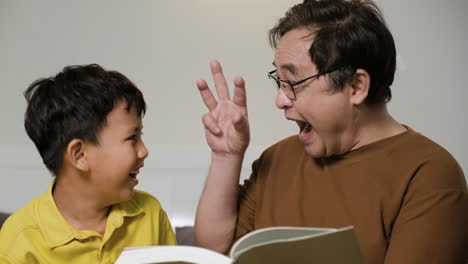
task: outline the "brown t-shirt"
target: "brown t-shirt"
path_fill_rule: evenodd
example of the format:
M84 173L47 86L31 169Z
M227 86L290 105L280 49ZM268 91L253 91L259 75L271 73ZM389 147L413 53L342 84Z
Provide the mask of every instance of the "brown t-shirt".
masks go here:
M239 212L236 234L236 239L252 230L272 226L303 226L336 228L353 225L368 264L381 263L393 264L416 263L465 263L468 259L468 195L466 182L461 168L450 154L440 146L409 128L406 132L371 144L338 157L326 159L315 160L306 153L303 145L296 136L290 137L268 148L252 166L252 175L240 188Z

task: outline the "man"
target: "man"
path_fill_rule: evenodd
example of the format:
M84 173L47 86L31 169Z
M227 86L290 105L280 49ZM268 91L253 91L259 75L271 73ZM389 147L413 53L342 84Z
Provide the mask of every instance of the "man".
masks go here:
M239 188L238 183L244 154L249 142L249 130L244 80L238 76L234 81L235 89L231 100L220 64L215 61L210 64L218 96L216 101L204 79L197 82L201 96L209 111L203 118L208 144L212 150L212 159L208 177L197 211L195 229L195 238L198 245L226 253L237 238L255 229L270 226L292 226L341 227L353 225L367 263L462 263L468 259L468 194L463 172L451 155L443 148L407 126L402 125L391 117L385 104L391 99L391 91L395 70L396 53L393 39L377 6L372 1L312 0L292 7L270 32L270 42L275 49L274 68L268 75L279 87L275 103L284 113L286 118L298 124L300 134L285 139L268 148L253 164L251 177Z

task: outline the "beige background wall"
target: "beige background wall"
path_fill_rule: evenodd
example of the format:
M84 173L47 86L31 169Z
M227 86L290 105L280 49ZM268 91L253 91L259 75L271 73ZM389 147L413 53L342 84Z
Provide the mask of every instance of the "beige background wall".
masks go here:
M298 132L295 124L284 120L283 113L274 107L275 89L266 77L266 72L272 68L273 53L267 42L267 31L291 5L301 1L245 0L199 0L187 1L151 0L132 1L122 0L82 1L60 0L0 0L0 172L2 181L0 185L0 210L12 212L44 191L51 179L41 163L39 156L23 130L23 115L26 104L21 92L36 78L56 74L64 65L98 63L107 68L121 71L137 84L144 93L149 106L145 121L144 138L150 150L150 155L141 174L139 187L152 193L160 199L175 225L191 224L200 192L203 185L209 160L209 151L205 144L203 130L200 120L205 110L194 83L199 77L210 78L208 62L215 58L221 61L230 82L237 73L246 78L252 139L244 166L243 177L248 176L250 163L267 146L282 138ZM468 11L467 0L436 1L432 0L379 0L379 4L395 37L398 51L398 69L393 87L394 98L388 107L398 120L425 134L448 149L460 163L466 173L468 167L467 134L468 94L466 85L468 40L466 28L468 20L464 14Z

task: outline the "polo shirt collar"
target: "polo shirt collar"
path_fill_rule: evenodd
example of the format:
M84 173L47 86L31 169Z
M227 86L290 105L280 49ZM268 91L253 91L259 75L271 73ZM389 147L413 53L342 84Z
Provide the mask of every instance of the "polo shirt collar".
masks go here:
M100 236L100 234L91 230L78 230L73 227L67 222L58 209L53 198L52 191L55 184L55 178L49 186L46 192L39 197L39 202L35 214L38 220L38 224L50 249L55 248L66 244L74 239L81 240L94 236ZM124 217L134 217L144 212L144 210L138 205L134 199L113 205L109 214L106 224L106 231L104 235L105 237L109 237L113 231L123 225Z

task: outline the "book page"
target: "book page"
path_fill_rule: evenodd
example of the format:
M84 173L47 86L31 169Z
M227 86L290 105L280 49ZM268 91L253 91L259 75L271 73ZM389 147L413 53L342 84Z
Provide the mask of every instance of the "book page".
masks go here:
M267 242L269 243L273 241L280 240L287 240L293 238L297 238L307 236L315 236L326 233L335 231L338 229L328 228L321 228L299 227L288 227L272 227L259 229L249 233L239 239L232 247L229 255L234 258L240 252L244 250L253 246L260 245Z
M117 260L115 264L128 264L171 263L175 263L218 264L230 264L232 260L228 257L210 250L202 248L190 246L149 246L147 247L143 247L125 248Z
M265 243L259 246L252 247L238 253L234 261L235 264L256 264L260 263L279 264L289 263L302 264L316 263L339 264L360 264L364 263L364 259L354 232L353 228L340 229L336 232L329 232L322 235L284 241L278 241L270 243Z

